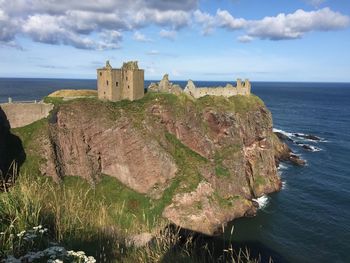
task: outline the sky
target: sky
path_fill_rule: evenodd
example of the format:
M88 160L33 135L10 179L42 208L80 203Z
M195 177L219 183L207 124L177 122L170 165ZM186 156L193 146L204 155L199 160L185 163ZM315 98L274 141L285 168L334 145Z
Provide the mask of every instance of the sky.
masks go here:
M287 81L350 82L350 1L344 0L179 0L56 0L0 0L0 77L71 78L92 79L96 78L96 68L103 67L107 59L114 68L119 68L124 61L138 61L139 67L145 70L145 80L158 80L167 72L171 80L196 80L233 81L239 78L248 78L253 81Z

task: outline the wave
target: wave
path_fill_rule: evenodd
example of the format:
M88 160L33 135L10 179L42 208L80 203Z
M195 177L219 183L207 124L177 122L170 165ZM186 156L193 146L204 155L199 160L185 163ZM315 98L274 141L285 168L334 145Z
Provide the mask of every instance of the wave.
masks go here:
M282 190L286 189L287 185L286 181L282 181L282 189L281 187Z
M306 134L301 132L288 132L281 129L273 128L273 132L276 132L281 134L285 136L289 139L294 142L297 141L308 141L317 143L320 142L326 142L328 141L323 138L315 135L310 134Z
M288 169L288 166L282 163L279 163L278 167L276 168L279 170L284 170Z
M277 132L282 134L288 137L289 138L293 137L293 133L287 132L283 130L275 128L273 128L273 132Z
M263 209L264 208L268 205L269 201L269 197L265 195L262 195L262 196L255 199L251 199L254 201L258 203L259 209Z
M317 152L322 150L321 148L311 145L307 144L303 144L303 143L296 142L296 146L297 145L301 147L306 150L313 152Z

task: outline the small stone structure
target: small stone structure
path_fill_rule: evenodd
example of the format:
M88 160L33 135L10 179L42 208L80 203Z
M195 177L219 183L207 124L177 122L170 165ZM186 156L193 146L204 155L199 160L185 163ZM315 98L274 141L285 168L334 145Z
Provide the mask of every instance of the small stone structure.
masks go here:
M97 82L98 98L102 100L117 101L127 99L132 101L134 100L141 99L144 95L144 70L138 68L137 61L132 61L124 63L121 69L113 69L108 60L106 66L100 69L97 69Z
M0 104L0 108L4 111L10 124L11 128L16 128L25 126L48 116L51 110L53 109L54 105L52 104L40 102L34 103L12 102L10 103L6 103Z
M196 87L193 81L189 80L184 90L184 92L193 97L194 98L199 98L207 95L216 96L220 96L229 97L237 95L250 95L251 91L251 85L248 79L247 79L243 82L242 83L241 79L237 79L237 83L236 87L230 84L228 84L224 87Z
M177 95L181 94L183 91L179 85L171 83L169 80L169 78L168 74L165 74L162 79L159 83L151 83L149 87L148 86L148 91L155 92L162 92L171 93Z

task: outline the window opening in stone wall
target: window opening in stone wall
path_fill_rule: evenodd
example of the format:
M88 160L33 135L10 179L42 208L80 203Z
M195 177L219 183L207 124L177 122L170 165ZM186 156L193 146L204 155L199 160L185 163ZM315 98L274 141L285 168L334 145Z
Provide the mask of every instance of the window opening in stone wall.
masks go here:
M118 82L116 82L116 86L118 87Z
M129 90L129 86L128 84L128 88Z
M102 76L102 72L100 72L99 75Z
M128 80L128 77L126 75L126 80Z
M108 79L106 82L107 87L109 83L108 84Z

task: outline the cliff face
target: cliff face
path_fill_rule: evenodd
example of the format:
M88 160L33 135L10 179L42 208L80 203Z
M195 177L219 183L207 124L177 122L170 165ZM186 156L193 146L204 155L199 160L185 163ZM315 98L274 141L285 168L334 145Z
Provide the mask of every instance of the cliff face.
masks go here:
M74 175L83 177L92 182L97 181L102 173L116 178L131 189L149 196L155 200L162 200L171 193L170 201L164 201L163 216L179 226L212 235L221 225L238 217L255 214L256 204L251 200L266 193L277 191L281 188L281 182L276 169L276 164L286 151L276 151L284 146L273 134L271 115L259 98L252 96L238 96L227 99L218 97L204 97L197 100L192 100L185 96L177 96L169 94L148 94L141 100L133 102L105 103L94 100L86 100L74 101L60 105L56 113L52 116L48 135L42 154L47 159L41 171L57 180L64 176Z

